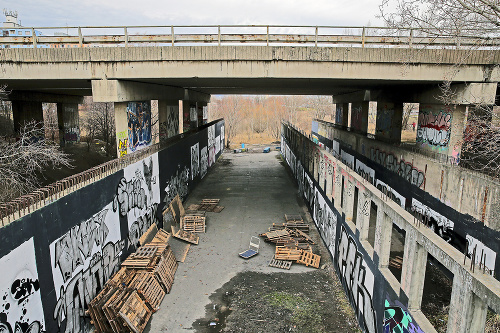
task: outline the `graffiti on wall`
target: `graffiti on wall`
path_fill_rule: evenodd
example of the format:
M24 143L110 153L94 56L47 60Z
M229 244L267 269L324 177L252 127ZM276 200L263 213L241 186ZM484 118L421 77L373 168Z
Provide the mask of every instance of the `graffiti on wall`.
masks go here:
M365 164L357 159L356 158L355 165L355 171L365 179L371 183L372 184L374 184L375 180L375 170L369 167Z
M126 216L128 223L128 245L129 249L134 250L138 245L138 241L141 235L154 223L158 223L157 212L160 199L158 154L155 154L144 160L135 163L129 166L124 169L124 176L120 181L117 187L117 194L113 203L113 211L119 211L121 216Z
M0 259L0 267L4 268L0 277L0 306L0 332L4 333L36 333L45 332L44 314L41 301L40 287L35 257L35 251L33 238L31 238Z
M201 151L200 160L200 177L203 179L207 173L208 167L208 156L207 147L203 147Z
M485 271L490 275L494 275L496 258L496 253L477 239L469 235L466 235L467 244L469 245L467 247L468 257L473 259L475 251L475 262L478 267L485 267Z
M354 156L342 150L341 151L341 161L345 164L352 169L354 169L354 160L355 162Z
M66 143L77 142L79 141L79 129L78 127L74 127L72 128L65 128L64 131L64 140Z
M400 301L391 302L391 301L388 295L385 300L384 321L384 333L425 333L416 323L404 305Z
M422 143L426 143L433 146L443 147L447 147L449 143L451 131L451 121L452 117L450 109L435 111L432 106L421 106L418 118L418 123L416 141Z
M189 169L186 165L183 169L179 164L176 171L167 182L164 189L165 193L165 197L164 202L167 206L178 194L182 201L185 199L188 193L189 175Z
M209 148L208 155L208 167L210 167L215 163L216 159L215 146L213 146Z
M221 147L222 151L224 149L225 139L225 127L223 126L221 126L221 132L220 137Z
M102 210L87 220L73 227L61 237L49 245L52 267L52 271L54 286L57 302L54 310L53 317L57 322L61 332L78 332L86 325L83 316L90 302L102 288L107 280L119 269L120 257L125 244L121 237L118 212L114 212L110 203Z
M208 143L208 147L212 147L215 143L215 125L212 125L207 128Z
M362 105L358 104L353 104L351 108L351 116L352 120L351 123L351 127L358 131L366 131L366 129L367 121L368 117L363 117L363 110Z
M419 170L410 163L402 159L399 162L398 159L394 154L383 151L372 147L370 150L370 159L402 177L409 182L414 185L421 188L425 180L425 173Z
M367 266L362 254L358 250L355 240L350 236L343 225L341 227L341 233L337 250L338 258L337 263L342 282L346 289L351 302L355 308L358 318L364 325L365 331L371 333L376 333L376 319L375 312L372 301L373 297L374 280L374 276L371 270Z
M178 106L167 106L167 110L166 114L167 120L159 124L159 128L160 140L165 140L178 134L179 132L179 110Z
M379 103L377 107L376 124L376 134L384 137L389 138L393 132L392 123L395 111L394 110L394 105L391 103L383 104Z
M333 256L335 253L335 245L337 222L337 217L332 210L328 205L326 201L319 191L315 188L315 203L313 213L313 218L316 225L326 244L328 249Z
M411 210L416 214L420 216L425 224L432 230L437 234L448 242L452 241L451 240L451 232L454 228L454 222L453 222L444 216L430 208L413 197L412 202Z
M385 194L396 203L403 208L407 207L406 206L406 198L400 194L392 188L383 182L377 179L374 185L376 186L378 190Z
M190 148L191 154L191 180L195 180L193 179L199 174L200 166L199 143L194 144L196 145L191 146L191 150Z
M128 134L128 150L132 152L150 145L152 141L151 122L151 117L150 102L129 102L127 108Z
M220 136L217 136L215 139L215 145L214 143L215 149L215 154L218 154L219 153L221 149L221 145Z
M126 131L121 132L117 133L118 145L119 157L121 157L127 155L128 139L128 135Z

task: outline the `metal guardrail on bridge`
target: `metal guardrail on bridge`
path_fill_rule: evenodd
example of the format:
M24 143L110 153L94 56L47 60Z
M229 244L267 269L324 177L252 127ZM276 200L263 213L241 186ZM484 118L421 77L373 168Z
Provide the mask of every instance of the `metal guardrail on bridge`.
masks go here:
M500 46L500 36L496 33L486 38L472 29L459 36L436 36L419 28L396 29L385 27L314 26L248 25L210 25L198 26L184 25L172 26L93 26L71 27L34 27L16 28L19 33L25 31L24 35L0 36L0 47L82 47L106 45L111 46L144 46L153 45L158 46L188 44L206 44L221 45L239 43L258 45L288 45L292 44L320 46L393 47L427 47L450 48L472 47L477 48L492 48Z

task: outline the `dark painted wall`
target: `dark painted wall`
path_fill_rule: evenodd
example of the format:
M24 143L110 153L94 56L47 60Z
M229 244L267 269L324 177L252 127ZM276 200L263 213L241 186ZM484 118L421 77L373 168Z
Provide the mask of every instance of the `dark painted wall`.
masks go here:
M0 277L0 332L88 332L91 326L88 317L84 315L87 305L100 290L112 274L117 271L122 260L135 249L139 237L154 222L162 223L161 213L167 200L178 194L184 199L199 183L222 152L224 145L224 120L204 125L196 132L186 133L173 139L170 146L101 180L68 195L0 229L0 266L2 270Z

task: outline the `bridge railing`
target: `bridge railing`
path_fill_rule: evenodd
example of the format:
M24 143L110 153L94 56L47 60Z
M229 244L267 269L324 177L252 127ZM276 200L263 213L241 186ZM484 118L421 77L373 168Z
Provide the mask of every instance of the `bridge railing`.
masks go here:
M208 44L217 45L239 44L260 45L287 45L330 46L377 47L418 47L458 48L462 47L491 48L500 46L500 36L498 32L494 32L485 37L483 32L472 30L465 31L459 36L436 36L420 28L396 29L386 27L310 26L268 25L206 25L202 26L190 25L170 26L92 26L70 27L30 27L11 29L14 34L6 33L0 37L0 47L78 47L109 46L164 46Z

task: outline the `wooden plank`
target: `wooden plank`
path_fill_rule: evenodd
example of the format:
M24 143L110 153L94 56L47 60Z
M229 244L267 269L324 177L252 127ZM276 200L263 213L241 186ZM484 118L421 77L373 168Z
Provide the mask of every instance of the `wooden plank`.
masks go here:
M273 267L279 268L281 269L285 269L289 270L292 264L292 261L284 260L280 260L272 258L268 265L268 266Z
M186 231L197 233L205 233L205 223L206 219L205 217L197 216L184 216L181 221L181 228Z
M311 244L315 244L315 242L304 232L299 229L295 229L301 237L305 238L307 242Z
M143 297L150 306L151 310L156 311L161 303L165 295L165 292L158 281L153 273L145 271L140 271L142 272L137 273L133 281L131 282L130 287L135 289Z
M147 306L135 290L127 299L119 311L119 316L123 319L130 330L135 333L141 333L144 329L152 314L152 312Z
M158 229L156 223L152 223L151 225L145 233L140 237L139 242L142 247L145 244L150 242L155 236L158 231Z
M305 264L307 266L311 266L315 268L319 268L319 267L321 256L313 253L312 252L303 251L299 260L297 260L297 263Z
M199 236L193 233L179 229L178 230L173 226L171 226L172 232L173 237L186 241L193 244L197 245L199 241Z

